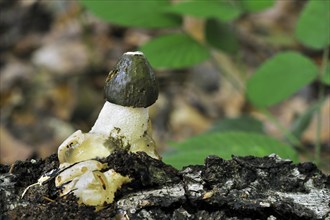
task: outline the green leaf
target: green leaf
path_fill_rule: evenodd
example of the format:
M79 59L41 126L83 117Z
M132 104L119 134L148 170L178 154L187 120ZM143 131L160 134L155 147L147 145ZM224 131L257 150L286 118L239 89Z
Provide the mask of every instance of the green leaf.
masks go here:
M325 99L323 99L312 105L302 114L293 122L291 129L291 133L297 137L297 139L300 139L301 136L306 129L309 125L315 112L320 109L320 108L324 103Z
M263 130L263 123L258 120L252 117L247 115L244 115L237 118L226 118L222 120L215 122L212 127L209 131L212 132L237 131L251 132L260 133L264 133Z
M290 147L270 137L258 134L239 132L229 132L221 133L215 132L217 133L208 133L190 138L180 143L175 143L175 151L163 155L163 161L179 169L185 166L193 164L203 164L205 158L210 155L217 155L225 159L230 159L232 155L239 156L246 156L250 155L259 156L265 156L274 153L278 154L281 158L288 158L296 162L298 161L296 152Z
M239 17L241 13L240 9L234 5L224 1L205 0L201 1L196 0L192 0L190 1L183 1L171 6L169 9L170 12L177 13L183 15L188 15L205 18L216 18L222 21L230 21L235 19Z
M139 49L144 52L149 61L154 68L180 68L189 67L193 65L201 62L209 57L209 53L208 49L200 44L192 38L185 34L179 33L174 34L164 35L147 42Z
M299 41L305 45L305 46L310 47L316 49L321 49L326 47L330 45L330 17L329 13L330 5L330 0L309 0L306 4L297 22L296 27L295 34Z
M313 81L316 77L318 72L318 68L311 60L296 52L283 52L276 55L262 64L256 71L252 77L247 81L247 97L252 103L258 107L267 107L275 104L283 100L299 90L304 86Z
M321 76L321 82L325 84L330 86L330 65L329 61L326 65L324 74Z
M81 3L92 13L96 16L106 21L119 25L130 27L162 28L167 27L176 27L181 25L181 17L175 15L164 11L170 4L170 2L165 0L159 1L134 1L134 2L125 0L121 1L115 0L80 0Z
M264 10L273 6L274 4L274 0L262 0L264 1L256 0L241 0L240 3L243 9L249 12L258 12Z
M207 21L205 29L205 33L207 42L211 45L215 47L228 53L232 54L236 53L239 49L239 42L235 32L233 28L234 27L229 24L220 22L214 19L211 19Z

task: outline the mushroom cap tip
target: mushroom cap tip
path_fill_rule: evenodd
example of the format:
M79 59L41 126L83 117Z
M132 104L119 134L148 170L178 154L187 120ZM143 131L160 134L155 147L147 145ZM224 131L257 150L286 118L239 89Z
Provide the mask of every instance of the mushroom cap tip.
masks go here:
M132 56L137 55L143 55L144 56L143 52L139 51L129 52L131 51L124 53L124 55L134 55Z

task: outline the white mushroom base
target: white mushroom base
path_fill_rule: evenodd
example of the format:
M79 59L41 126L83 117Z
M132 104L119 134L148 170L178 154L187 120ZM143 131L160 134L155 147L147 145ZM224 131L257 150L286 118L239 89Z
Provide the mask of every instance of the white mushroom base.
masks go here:
M160 159L156 151L154 142L151 135L151 127L147 108L137 108L120 106L106 101L95 123L89 133L84 133L79 130L74 133L65 140L58 148L58 156L60 163L60 172L57 176L55 182L56 186L63 189L61 193L62 196L72 192L79 198L79 202L88 205L97 206L101 206L105 203L112 203L116 191L121 185L130 181L132 179L123 176L113 170L109 170L102 172L100 171L107 167L93 158L105 158L112 153L115 149L122 148L134 153L139 151L143 151L153 158Z
M112 203L114 199L114 194L124 183L128 183L131 179L118 173L111 169L104 172L99 171L105 167L105 165L95 160L88 160L75 164L75 165L64 170L56 177L55 182L56 186L62 186L62 190L61 194L62 196L72 193L77 196L79 203L83 203L87 205L96 206L102 206L106 203Z

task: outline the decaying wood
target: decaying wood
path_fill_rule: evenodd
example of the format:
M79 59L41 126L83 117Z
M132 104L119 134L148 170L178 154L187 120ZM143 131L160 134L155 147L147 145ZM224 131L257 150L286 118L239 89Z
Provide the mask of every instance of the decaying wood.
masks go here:
M135 154L119 151L100 161L108 163L109 167L124 175L128 175L135 179L116 193L116 202L97 211L92 207L77 205L76 198L72 195L65 198L58 197L52 180L42 186L33 186L22 200L20 195L26 186L37 181L40 174L57 167L58 163L55 154L46 160L19 162L13 167L12 174L8 174L9 166L0 166L0 180L1 208L2 218L17 219L27 218L32 219L56 219L60 218L75 219L103 219L107 218L128 219L276 219L323 219L330 218L330 177L321 173L313 163L294 164L288 160L284 160L275 155L261 158L255 157L234 157L230 160L224 160L215 156L209 156L205 161L205 165L191 165L179 171L142 153Z

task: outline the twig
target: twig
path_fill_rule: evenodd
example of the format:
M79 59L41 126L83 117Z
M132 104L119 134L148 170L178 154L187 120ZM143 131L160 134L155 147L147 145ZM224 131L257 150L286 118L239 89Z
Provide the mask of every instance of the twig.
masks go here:
M320 164L321 146L321 130L322 124L321 109L322 105L318 105L318 110L316 114L316 124L317 122L316 129L316 134L315 153L315 162L318 166ZM327 68L329 53L329 47L326 47L323 54L322 61L322 65L319 77L320 80L325 73L326 75L326 72L325 72ZM321 81L318 95L318 99L321 100L324 98L324 86Z

